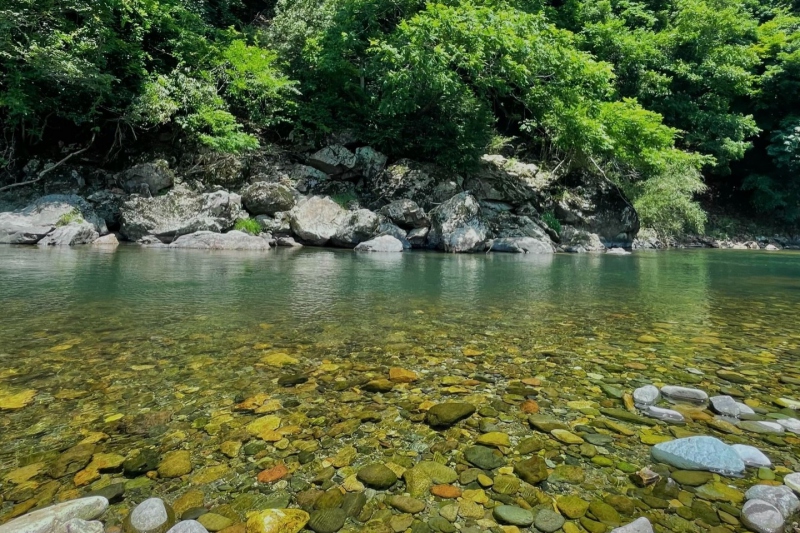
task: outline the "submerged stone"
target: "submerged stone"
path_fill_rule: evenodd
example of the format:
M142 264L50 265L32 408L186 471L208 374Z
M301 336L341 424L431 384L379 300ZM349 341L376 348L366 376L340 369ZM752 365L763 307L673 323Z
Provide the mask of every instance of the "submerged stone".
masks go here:
M649 520L644 517L642 517L629 524L613 529L610 533L653 533L653 528Z
M735 444L731 446L745 464L746 466L755 467L768 467L772 464L770 460L763 452L752 446L740 444Z
M525 527L530 526L534 521L534 517L531 511L516 506L508 505L501 505L494 508L493 513L494 517L501 523Z
M670 423L679 424L685 424L685 417L679 412L674 410L661 408L654 406L650 406L643 410L643 411L647 416Z
M754 499L745 503L741 513L741 520L743 524L751 530L757 533L782 533L784 530L784 525L785 521L779 509L767 502L762 500Z
M684 470L705 470L726 475L739 475L745 471L744 463L735 451L729 446L714 437L699 436L685 438L658 444L651 449L651 454L656 461L663 462Z
M373 464L365 467L358 471L357 476L358 480L373 488L381 490L389 488L398 481L397 474L383 464Z
M755 433L762 434L783 434L785 430L782 425L775 422L746 420L740 423L740 427L745 430Z
M704 405L708 400L708 395L703 391L696 389L678 386L665 386L661 388L661 393L666 399L672 403L687 403L695 405Z
M257 512L249 516L246 525L246 533L297 533L304 528L310 518L309 514L304 511L296 509L269 509L263 511Z
M653 405L657 403L661 396L658 388L652 385L647 385L636 389L633 393L633 399L636 406L645 407Z
M124 522L123 530L127 533L164 533L174 525L175 521L175 517L172 508L159 498L150 498L145 500L133 509Z
M784 518L788 518L800 509L800 501L791 489L784 485L780 486L754 485L745 493L745 497L749 500L763 500L773 505L778 508Z
M725 395L726 396L714 396L709 399L711 405L714 411L724 416L733 417L733 418L738 417L739 411L737 403L733 397Z
M87 521L97 518L103 514L108 506L108 500L100 496L92 496L62 503L32 512L0 525L0 533L38 533L51 531L57 526L76 518Z
M472 404L460 402L450 402L435 405L429 409L426 415L426 420L429 425L433 427L449 427L462 420L469 417L476 411L476 407Z

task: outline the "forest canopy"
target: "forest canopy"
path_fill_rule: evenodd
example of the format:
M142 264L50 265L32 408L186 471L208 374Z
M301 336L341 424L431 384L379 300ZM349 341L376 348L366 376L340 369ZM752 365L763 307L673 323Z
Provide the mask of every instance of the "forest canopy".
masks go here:
M0 9L0 120L3 126L2 164L10 166L14 154L29 153L61 136L74 140L98 135L136 138L149 132L168 133L184 145L235 154L256 148L266 139L314 142L343 129L394 157L409 156L468 172L485 152L511 142L566 172L597 174L621 187L635 204L644 224L668 233L703 230L705 215L696 198L710 186L731 191L743 208L791 225L800 217L800 7L775 0L442 0L267 0L6 0Z

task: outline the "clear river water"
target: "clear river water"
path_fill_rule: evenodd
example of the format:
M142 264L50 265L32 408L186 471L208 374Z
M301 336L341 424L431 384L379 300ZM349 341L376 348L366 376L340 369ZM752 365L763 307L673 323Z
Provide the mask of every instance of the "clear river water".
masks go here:
M571 493L590 503L617 495L633 502L630 509L612 498L623 522L645 514L669 531L714 527L743 532L735 514L742 502L715 497L688 485L639 488L629 475L653 464L648 452L653 443L689 434L703 434L757 446L772 458L773 468L724 481L739 491L800 469L800 438L792 433L762 435L717 418L707 409L686 409L686 426L644 425L600 411L625 408L624 395L645 384L692 386L714 395L728 394L756 409L756 418L777 419L794 414L778 398L800 399L800 254L704 250L605 255L449 255L432 253L368 254L326 249L280 250L258 253L121 248L44 248L3 246L0 257L0 523L33 508L100 490L115 494L106 526L118 526L130 508L149 495L159 495L181 512L199 508L225 518L230 529L245 521L248 510L269 505L324 509L314 498L334 490L346 494L366 492L367 505L347 518L343 531L445 531L441 519L463 531L491 531L495 505L510 503L537 510ZM413 492L403 473L421 460L436 461L455 469L462 478L448 482L464 494L454 499L418 491L426 510L412 514L387 503L387 495ZM545 458L552 478L541 485L493 490L494 480L510 483L514 462L532 454ZM468 402L479 410L471 419L445 430L428 427L424 413L433 403ZM502 464L470 479L475 465L463 453L484 434L504 434L488 445ZM402 479L390 489L373 491L354 476L362 466L376 462L388 465ZM529 414L556 418L587 443L566 442L528 424ZM579 518L565 517L581 531L600 521L600 507Z

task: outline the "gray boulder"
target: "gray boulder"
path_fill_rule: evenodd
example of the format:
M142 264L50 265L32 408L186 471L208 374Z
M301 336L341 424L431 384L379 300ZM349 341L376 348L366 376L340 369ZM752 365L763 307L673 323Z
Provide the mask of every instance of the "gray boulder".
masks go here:
M321 246L329 242L346 220L348 212L328 197L313 196L298 203L289 213L291 228L295 235L304 242L312 245Z
M389 235L383 235L367 241L362 242L355 247L355 251L378 252L402 252L404 248L401 241Z
M533 163L524 163L519 161L508 159L500 155L484 155L477 171L466 179L463 187L469 191L479 200L506 202L515 206L531 203L541 205L548 196L546 191L554 180L554 176Z
M242 202L249 213L253 215L273 215L278 212L289 211L295 204L295 198L291 188L279 183L258 182L250 185L242 190Z
M530 237L505 237L503 238L493 239L488 242L487 251L499 252L516 253L550 254L554 253L554 249L549 239L545 240L541 240Z
M454 196L431 211L431 230L428 236L428 242L431 247L454 253L482 251L487 235L487 229L480 217L480 207L476 199L470 194L465 192Z
M356 158L356 164L358 169L363 176L369 179L373 179L383 171L386 165L388 158L383 154L368 146L356 148L355 154Z
M155 195L162 190L171 187L174 183L175 174L169 167L167 161L159 159L152 162L137 165L126 170L116 176L116 180L126 192L146 195Z
M603 252L606 248L598 234L591 233L565 224L559 236L562 246L568 251L574 251L580 248L587 252Z
M241 196L223 190L200 194L184 188L175 188L164 195L151 198L135 195L123 204L121 211L121 233L130 240L138 240L147 235L152 235L168 243L178 236L201 231L221 232L233 227L237 219L247 217L241 208Z
M277 246L281 247L285 247L298 248L304 246L301 244L296 242L292 237L285 236L281 236L276 238L276 242Z
M99 235L94 226L84 221L70 223L64 226L57 227L54 231L48 234L37 243L40 246L67 246L84 244L88 244L98 239Z
M339 145L331 145L320 150L310 156L308 160L309 165L329 175L338 175L351 170L357 165L357 159L355 154L343 146Z
M119 223L121 206L129 195L103 189L91 194L86 198L99 218L103 219L108 226L117 226Z
M352 211L348 211L343 221L331 239L332 243L337 246L351 248L362 242L370 239L376 235L381 221L379 216L371 211L366 209L359 209Z
M416 228L411 230L407 233L406 237L411 247L416 248L421 248L425 247L425 246L430 229L426 227L422 228Z
M800 500L794 493L791 488L784 485L779 486L753 485L745 494L746 500L760 500L765 501L773 505L780 511L783 518L788 518L800 510Z
M291 233L291 220L288 212L276 212L273 216L261 215L257 216L255 219L261 226L262 230L276 236L289 236Z
M297 164L292 168L289 175L294 185L295 189L302 193L309 193L315 190L324 182L328 181L328 175L321 171L311 166Z
M105 221L96 214L89 203L81 197L76 195L48 195L40 198L24 208L13 211L0 213L0 244L35 244L48 234L55 230L57 226L67 225L71 222L79 222L84 221L93 226L94 230L100 234L109 233Z
M741 522L749 529L757 533L784 533L785 520L780 511L774 505L762 500L754 499L746 502L743 507L741 513Z
M394 201L380 209L379 213L389 218L398 226L411 229L428 227L430 224L429 218L425 212L417 203L412 200L406 199L400 199Z
M170 248L186 248L216 250L251 250L266 251L270 249L269 241L259 236L254 236L244 232L234 230L224 234L207 231L200 231L190 234L180 236L170 244Z
M403 244L404 249L412 249L412 244L407 238L407 232L403 229L386 219L382 219L375 235L377 236L388 235L394 237ZM426 232L427 234L427 228L425 228ZM424 245L424 238L422 243Z
M400 199L411 199L424 209L428 210L451 197L461 191L460 183L452 175L433 165L419 163L406 159L402 159L391 165L372 179L367 180L367 187L376 202L382 202Z
M93 240L91 244L95 246L114 247L118 246L119 242L116 235L110 232L109 234L98 238Z
M679 439L658 444L651 448L651 453L654 460L666 463L680 469L689 470L705 470L731 476L739 475L745 471L745 465L737 453L728 445L713 437L699 436Z

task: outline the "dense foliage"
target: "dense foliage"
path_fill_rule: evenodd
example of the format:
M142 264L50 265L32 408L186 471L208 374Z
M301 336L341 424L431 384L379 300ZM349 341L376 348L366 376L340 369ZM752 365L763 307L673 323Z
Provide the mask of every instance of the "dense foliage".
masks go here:
M130 132L155 131L220 152L240 152L256 147L264 134L305 141L321 140L328 133L347 130L391 155L426 159L459 170L469 170L487 148L511 138L517 149L550 162L562 172L593 174L616 183L632 199L645 224L667 233L702 229L705 217L696 200L709 184L735 191L764 214L791 223L800 217L800 9L771 0L444 0L284 0L262 3L257 0L6 0L0 9L0 118L4 126L6 158L12 147L33 146L53 131L69 132L71 138L89 137L92 132Z

